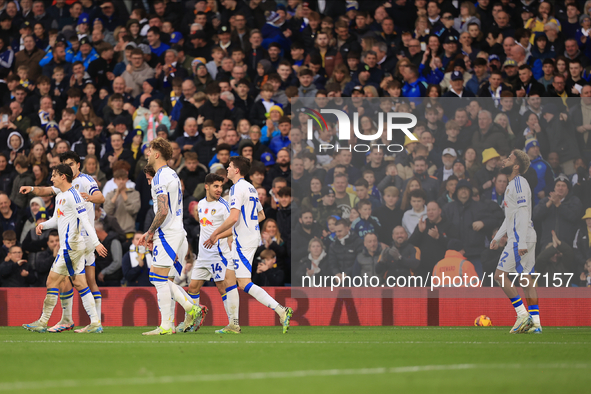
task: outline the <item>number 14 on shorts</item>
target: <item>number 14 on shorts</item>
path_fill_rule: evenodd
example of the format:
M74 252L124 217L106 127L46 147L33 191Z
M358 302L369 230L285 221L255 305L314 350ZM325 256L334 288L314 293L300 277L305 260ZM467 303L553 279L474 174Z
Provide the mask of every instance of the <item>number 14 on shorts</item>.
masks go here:
M222 270L222 269L219 263L215 263L217 264L211 264L212 272L216 273L214 272L218 271L221 272Z

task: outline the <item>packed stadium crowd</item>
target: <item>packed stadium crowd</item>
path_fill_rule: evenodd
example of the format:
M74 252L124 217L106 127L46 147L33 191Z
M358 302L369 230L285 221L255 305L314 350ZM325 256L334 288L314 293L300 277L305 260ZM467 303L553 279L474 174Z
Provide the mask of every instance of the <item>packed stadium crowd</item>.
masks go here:
M106 200L96 208L96 234L109 251L108 257L96 256L98 286L149 286L150 252L137 243L154 218L149 181L154 174L146 166L146 145L158 136L169 140L174 150L169 166L179 174L184 190L184 225L191 248L183 281L188 281L199 240L198 201L205 196L204 179L209 172L224 176L226 193L232 186L225 173L231 156L241 155L252 161L248 179L256 188L267 219L261 225L261 243L252 272L252 281L261 286L301 285L303 276L371 276L435 275L439 272L493 273L503 249L489 250L488 245L503 220L503 198L509 179L499 171L501 161L514 149L524 149L532 162L526 176L535 200L533 219L538 236L537 273L573 273L570 285L587 286L591 281L591 46L591 1L485 0L478 1L418 0L285 0L108 0L0 1L0 286L43 286L60 245L55 230L36 235L34 226L52 217L55 199L18 193L21 186L50 186L51 168L60 162L60 154L72 150L81 157L81 171L95 178ZM356 138L339 142L334 120L327 114L327 127L314 128L313 139L308 138L308 113L296 110L299 98L312 98L314 110L335 109L359 113L359 131L367 135L376 134L378 113L399 112L415 114L419 120L412 131L416 140L399 133L384 144L400 144L401 151L393 153L375 146L366 153L344 148L356 144ZM321 143L333 148L320 151Z

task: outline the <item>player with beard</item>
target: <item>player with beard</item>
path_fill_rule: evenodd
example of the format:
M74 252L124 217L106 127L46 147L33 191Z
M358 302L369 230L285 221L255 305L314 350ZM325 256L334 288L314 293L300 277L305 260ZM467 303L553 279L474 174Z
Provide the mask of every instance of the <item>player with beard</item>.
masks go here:
M530 160L526 153L520 150L514 150L503 162L501 172L509 176L509 183L505 192L504 202L506 218L491 243L490 248L494 250L498 248L500 239L507 233L508 239L507 244L500 258L495 274L495 278L511 301L517 313L517 321L509 333L541 333L537 293L532 276L535 264L536 235L531 218L533 201L529 184L523 176L526 172L530 165ZM517 274L527 300L529 311L525 308L516 288L513 284L515 277L507 273Z

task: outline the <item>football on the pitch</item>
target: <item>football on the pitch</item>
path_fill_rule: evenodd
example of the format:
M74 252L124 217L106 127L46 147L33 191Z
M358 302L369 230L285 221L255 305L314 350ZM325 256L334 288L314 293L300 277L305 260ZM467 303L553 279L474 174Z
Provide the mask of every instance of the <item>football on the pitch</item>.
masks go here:
M474 324L476 326L481 326L483 327L492 326L492 323L489 317L485 315L480 315L482 316L479 316L475 319Z

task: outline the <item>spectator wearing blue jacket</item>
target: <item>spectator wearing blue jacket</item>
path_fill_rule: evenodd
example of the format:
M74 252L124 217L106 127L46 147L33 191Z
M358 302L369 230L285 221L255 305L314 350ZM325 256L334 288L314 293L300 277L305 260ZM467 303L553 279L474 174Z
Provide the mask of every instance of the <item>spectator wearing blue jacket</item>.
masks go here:
M402 93L403 97L414 98L422 97L426 97L427 89L427 83L424 78L419 75L418 67L411 65L407 67L406 66L403 77L405 82L402 88Z
M179 137L176 141L180 147L183 153L192 150L195 144L199 139L197 122L195 118L190 117L185 120L184 125L184 131L183 136Z
M74 57L73 62L80 61L84 64L86 70L92 61L99 59L99 56L96 50L92 46L88 38L84 36L80 41L80 49L77 55Z
M269 147L275 155L282 149L288 147L291 143L289 137L289 133L291 129L291 118L284 116L279 121L279 128L280 134L272 138L270 142Z
M534 190L534 198L535 206L543 198L549 195L554 189L554 174L550 165L541 156L538 140L534 138L531 138L526 141L525 150L530 159L530 167L534 169L537 175L538 182Z

